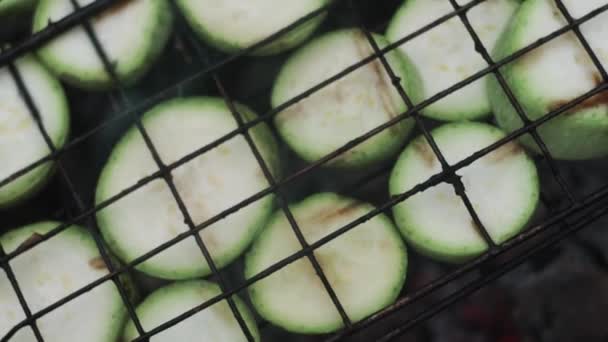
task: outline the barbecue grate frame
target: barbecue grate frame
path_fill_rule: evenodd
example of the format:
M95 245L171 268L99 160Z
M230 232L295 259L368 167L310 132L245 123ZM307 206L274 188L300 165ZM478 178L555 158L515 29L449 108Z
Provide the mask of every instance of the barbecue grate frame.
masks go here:
M361 331L439 290L447 284L474 271L480 271L480 276L460 289L422 310L416 317L403 321L400 326L387 332L378 341L390 341L527 260L536 253L550 247L608 213L608 184L583 198L577 198L561 174L558 166L536 130L539 126L598 94L608 90L608 74L580 30L580 25L608 10L608 3L579 18L572 18L562 0L553 0L566 20L566 25L507 57L494 62L467 18L468 10L488 0L473 0L461 6L455 0L449 0L454 10L381 50L359 16L361 12L355 0L337 0L307 15L251 47L214 63L207 60L196 37L183 20L176 21L176 34L186 43L188 51L199 60L204 62L199 71L139 103L131 103L115 73L115 66L109 59L88 20L105 9L123 0L99 0L81 7L76 0L71 0L75 12L11 47L2 47L0 51L0 67L7 67L17 86L51 153L0 181L1 188L45 162L54 161L61 179L79 213L29 245L7 254L0 246L0 266L5 272L18 298L26 318L9 331L0 341L8 341L18 330L30 326L38 342L44 341L36 323L38 319L68 302L107 281L113 281L140 336L133 341L144 341L214 304L225 299L248 341L254 340L231 296L302 257L309 258L343 321L344 329L328 337L325 341L337 341ZM370 317L355 323L350 320L314 255L313 251L353 228L412 196L442 182L450 183L463 202L489 248L486 253L399 299L395 303ZM411 116L442 166L442 171L404 193L392 198L372 211L312 244L306 242L282 192L285 186L313 171L337 156L395 124ZM354 139L323 158L281 179L274 178L250 136L248 130L308 96L359 68L376 60L380 61L402 99L410 109L382 125ZM373 51L369 57L365 58L252 121L244 122L217 74L221 69L250 52L273 41L303 23L344 2L350 7ZM39 112L14 62L19 57L33 50L79 24L83 27L116 88L110 95L119 106L116 117L102 123L84 134L73 139L60 148L54 146L40 118ZM563 198L567 201L566 207L554 210L543 222L501 245L495 244L477 214L456 171L525 134L530 134L539 147ZM188 237L194 237L222 290L221 294L148 331L144 329L135 312L135 308L119 278L121 274ZM302 249L235 287L230 288L215 265L204 242L197 233L229 215L271 193L276 195L280 209L285 213ZM420 116L420 110L486 75L495 77L525 125L491 145L452 165L446 161ZM529 119L498 69L551 40L572 31L602 76L602 82L588 92L535 120ZM108 274L37 312L30 310L10 265L12 259L58 234L72 224L85 220L108 269ZM104 202L87 208L60 159L90 136L106 128L111 121L127 116L136 125L159 169ZM238 124L239 128L169 164L163 162L140 120L139 115L166 98L176 89L209 74ZM171 171L242 133L270 186L200 224L194 223L172 180ZM456 17L464 24L478 52L488 64L486 68L416 105L412 103L383 55L448 20ZM95 213L156 179L162 179L167 183L189 229L127 264L116 264L109 258L108 249L100 235L94 217ZM542 234L542 239L536 240L520 253L501 261L499 257ZM181 17L174 0L168 0L175 15ZM549 230L559 224L561 229Z

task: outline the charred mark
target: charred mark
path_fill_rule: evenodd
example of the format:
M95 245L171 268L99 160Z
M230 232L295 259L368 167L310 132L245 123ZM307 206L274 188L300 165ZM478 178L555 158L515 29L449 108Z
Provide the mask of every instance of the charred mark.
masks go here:
M523 148L515 142L511 142L504 145L499 148L489 155L490 160L493 162L499 162L504 160L518 155L523 152Z
M608 94L607 90L597 94L571 109L564 114L568 115L572 115L584 110L604 105L608 105ZM559 109L569 104L570 100L560 100L556 101L549 105L549 111L554 111ZM602 76L595 71L592 76L593 77L594 85L597 86L603 84Z
M99 270L105 269L107 268L105 262L102 257L97 257L92 259L87 263L94 269Z
M418 141L413 144L414 149L417 151L425 162L426 166L430 168L434 167L436 162L436 158L432 150L426 141Z
M378 89L381 102L382 102L382 106L389 117L389 120L398 116L399 114L393 103L391 96L393 86L387 79L387 75L382 63L379 59L375 59L369 63L369 64L376 79L375 85ZM373 53L370 43L364 33L360 31L356 31L355 38L355 43L360 59L364 59ZM399 133L399 125L390 126L392 131Z
M342 216L347 216L357 210L362 204L354 201L343 207L338 208L332 207L326 209L319 213L316 220L320 222L326 222Z
M43 236L41 234L37 233L33 233L29 238L24 241L19 245L18 250L24 249L42 240Z
M117 4L113 5L106 10L104 11L95 18L96 21L100 21L117 13L121 11L128 6L134 1L132 0L122 0L124 1L119 1Z

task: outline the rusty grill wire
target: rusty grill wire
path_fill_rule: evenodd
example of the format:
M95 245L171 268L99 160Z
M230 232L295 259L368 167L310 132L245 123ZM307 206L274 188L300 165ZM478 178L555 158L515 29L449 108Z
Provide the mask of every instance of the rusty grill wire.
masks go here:
M139 103L130 103L115 73L115 66L108 58L88 19L122 0L98 0L82 8L76 0L71 0L75 11L15 46L2 48L0 55L0 66L8 68L51 153L1 181L0 188L46 162L55 161L62 182L78 210L78 215L69 219L35 241L7 254L0 244L0 264L15 291L26 318L11 329L0 341L7 341L22 328L30 326L38 342L44 341L35 321L43 316L107 281L112 281L116 286L139 335L134 341L144 341L222 300L226 301L248 340L254 339L232 299L233 295L300 258L305 257L310 260L344 323L342 330L327 337L326 341L338 341L363 330L429 296L449 283L477 270L481 275L451 294L418 312L414 318L407 319L381 337L379 341L390 341L527 260L533 255L553 245L608 213L608 184L578 200L560 173L559 168L536 130L539 126L573 108L590 98L608 89L608 74L578 27L607 10L608 3L577 19L572 17L561 0L554 0L559 10L567 21L566 25L509 56L497 61L493 60L467 19L467 11L487 0L475 0L460 6L456 0L449 0L454 10L381 49L358 16L360 10L353 0L337 0L307 15L255 45L212 64L203 55L199 41L183 20L176 22L176 33L185 42L190 53L204 63L197 72ZM359 322L351 322L314 255L314 251L339 236L412 196L442 182L450 183L461 199L489 247L486 253L399 299L391 306ZM441 164L443 170L404 193L395 196L375 209L312 244L306 242L283 193L285 186L313 171L334 158L397 123L412 117ZM379 59L393 85L409 109L391 120L352 140L333 152L281 179L274 178L250 136L248 130L357 69ZM269 43L307 21L347 1L372 49L372 54L288 101L251 121L243 120L217 74L223 68L248 53ZM32 51L66 31L81 24L116 88L110 95L122 108L116 115L59 148L54 146L40 118L38 110L14 62L18 57ZM530 134L540 149L563 198L567 200L567 207L552 212L543 222L501 245L495 245L472 205L457 171L524 134ZM164 250L189 237L194 237L222 290L221 294L146 332L138 318L119 276ZM235 287L229 288L198 232L268 194L275 194L280 208L286 216L302 248L298 251ZM420 116L420 110L461 88L489 74L496 78L524 125L493 144L452 165L446 161ZM551 40L570 31L574 33L602 76L602 82L588 92L535 120L529 119L498 69ZM10 265L12 259L58 234L71 225L84 220L110 273L37 312L30 310ZM64 167L60 158L92 135L106 128L114 121L126 117L130 118L141 134L159 169L103 202L87 208ZM198 225L194 223L172 180L171 171L242 133L270 186ZM237 129L169 164L163 162L141 122L139 115L168 97L177 89L210 74L216 86L238 124ZM412 103L384 56L390 51L454 17L462 21L474 42L476 50L489 66L416 105ZM114 264L96 225L94 214L159 177L167 183L189 229L127 264ZM502 261L499 257L517 248L524 250ZM175 16L181 16L173 0L169 0ZM544 238L523 244L542 234ZM551 231L551 227L559 225L559 229Z

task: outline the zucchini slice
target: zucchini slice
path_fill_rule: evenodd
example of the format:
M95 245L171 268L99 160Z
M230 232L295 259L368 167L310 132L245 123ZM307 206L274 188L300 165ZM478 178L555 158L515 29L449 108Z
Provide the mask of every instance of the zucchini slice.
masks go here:
M568 32L535 49L501 69L510 87L531 120L537 119L582 95L602 82L602 78L573 32ZM562 114L538 127L538 132L555 158L569 160L580 160L596 158L608 155L608 98L605 93L600 93L567 112ZM568 24L566 20L552 0L530 0L524 2L500 41L495 52L495 59L501 59ZM513 131L524 125L495 78L491 77L488 83L491 102L498 123L505 131ZM605 38L608 34L608 13L602 13L579 27L604 67L608 67L608 42ZM564 0L565 5L574 18L580 17L605 4L602 0L577 1L571 0ZM536 153L541 151L529 135L525 135L521 140L524 145Z
M407 256L405 244L390 219L385 215L381 214L343 234L315 251L315 256L351 320L358 321L378 311L394 302L404 285L407 267ZM253 305L260 315L269 321L292 332L309 334L328 333L338 330L343 324L339 314L307 257L303 257L249 287L249 292ZM372 205L331 193L321 193L309 197L291 208L307 242L311 244L374 209ZM277 212L254 242L245 259L245 276L249 279L273 264L300 250L301 246L282 212Z
M160 55L169 38L173 20L170 8L166 0L129 0L122 1L90 20L92 26L100 42L110 61L114 63L117 76L124 85L132 85L144 75ZM76 87L92 90L106 90L113 86L112 80L106 71L100 58L97 54L91 41L81 26L61 35L39 49L38 54L46 65L64 81ZM59 20L73 12L74 8L70 0L41 0L34 13L33 31L37 32L48 26L50 22ZM81 6L87 5L95 0L78 0Z
M14 274L26 301L33 312L36 312L109 273L92 237L85 229L77 226L71 226L63 232L18 256L10 262ZM126 310L116 287L112 281L108 281L50 312L37 320L37 325L45 341L74 342L78 341L103 342L115 342L120 336L126 317ZM0 271L0 336L4 336L12 327L25 319L25 315L5 273ZM0 237L0 242L7 252L11 252L36 240L60 224L56 222L39 222L6 233ZM18 331L10 341L36 341L33 332L29 326ZM136 296L131 279L125 276L122 280L131 296Z
M434 95L467 78L487 66L481 55L475 50L474 42L459 17L454 17L403 45L399 48L408 55L420 72L424 93L429 97ZM427 117L444 121L472 120L481 118L490 114L491 110L483 80L478 80L430 105L422 111ZM386 35L391 42L395 42L437 19L454 11L449 0L406 0L390 22ZM487 0L467 11L467 17L487 49L491 51L519 4L518 0ZM468 1L458 1L462 5Z
M288 2L284 2L272 0L251 0L247 1L231 0L216 1L212 0L176 0L189 24L204 41L222 51L229 53L234 53L247 48L267 38L308 14L317 10L328 4L332 0L303 0ZM326 15L322 13L307 21L270 43L255 50L251 53L258 56L271 55L288 50L300 44L310 36L322 22Z
M213 283L201 279L174 283L156 290L141 303L136 310L138 316L145 330L150 330L222 293L219 286ZM231 310L226 300L222 300L174 326L154 336L153 341L158 342L195 341L228 341L235 342L247 340ZM256 341L260 340L258 329L253 316L243 301L236 296L232 297L249 330ZM130 341L138 337L134 324L130 321L126 327L123 337L123 341Z
M12 19L12 16L20 15L29 12L34 9L38 1L39 0L0 0L0 17L4 17L8 20Z
M195 224L199 224L269 186L259 165L243 136L239 135L172 171L173 181ZM99 212L97 217L100 228L109 245L123 261L128 262L189 229L166 182L162 179L156 179ZM164 163L169 164L206 145L237 128L237 122L221 98L196 97L170 100L157 106L143 116L143 124ZM259 229L271 213L273 205L273 195L268 195L205 229L200 234L218 267L225 266L239 256L248 246ZM95 202L100 203L158 170L156 165L140 133L134 126L124 136L115 147L99 179ZM209 275L211 271L193 237L189 237L136 267L141 271L157 277L171 279L185 279ZM272 172L277 176L279 166L278 149L271 131L265 124L258 124L249 131L255 143ZM238 111L249 121L256 115L245 107L237 104Z
M407 106L393 85L381 62L376 59L279 113L274 120L279 133L289 146L303 159L309 162L314 162L337 149L349 141L362 135L406 111ZM374 53L363 32L353 29L330 32L312 41L292 55L280 71L272 91L271 103L275 108ZM397 153L404 143L413 126L413 119L404 120L343 154L328 164L335 167L366 167L385 160ZM388 61L395 73L401 78L403 86L415 104L420 98L418 75L406 56L396 50L386 55ZM374 38L382 49L388 43L381 35L373 34Z
M4 180L9 176L51 153L39 129L19 91L16 83L7 68L0 68L0 180ZM67 100L60 83L32 56L26 56L19 59L15 64L24 82L36 105L45 128L53 144L58 148L62 147L68 138L69 124L69 112ZM47 162L5 185L0 188L0 208L7 207L18 203L28 198L44 186L52 174L53 162Z
M523 229L535 211L539 198L539 181L536 167L533 161L516 142L510 142L458 171L474 209L495 243L500 244L514 236ZM487 246L461 199L456 194L452 185L441 183L413 196L393 207L395 220L406 240L421 253L441 261L456 263L465 261L484 252ZM487 124L469 122L446 124L431 132L448 163L454 164L506 136L501 130ZM441 166L424 137L420 136L412 141L402 153L390 176L390 195L397 195L405 192L441 171Z

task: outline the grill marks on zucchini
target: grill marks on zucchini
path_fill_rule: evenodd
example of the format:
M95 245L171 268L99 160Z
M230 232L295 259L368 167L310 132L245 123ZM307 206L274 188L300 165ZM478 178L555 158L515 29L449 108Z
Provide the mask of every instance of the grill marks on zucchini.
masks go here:
M495 243L500 244L514 236L523 229L535 211L539 197L539 183L535 164L515 142L511 142L479 159L458 171L473 207ZM461 200L455 193L453 187L447 183L441 183L412 196L392 208L395 220L403 235L410 244L423 254L445 262L463 262L482 253L488 248L480 233L480 229L474 221ZM430 132L446 159L452 165L503 138L505 134L497 128L486 124L469 122L446 124ZM428 150L419 148L427 144L421 135L413 141L402 153L390 176L390 194L394 196L404 193L440 171L440 165L436 162L430 166L427 162Z
M596 87L602 81L598 71L573 32L568 32L542 45L501 69L511 89L530 119L535 120L556 109ZM537 131L554 157L558 159L579 160L597 158L608 155L608 95L604 92L585 101L581 104L539 126ZM568 24L552 0L533 0L523 2L506 31L502 36L493 55L495 60L505 57ZM491 104L498 123L503 129L510 132L521 127L523 123L514 109L495 78L488 78L488 85ZM608 45L605 38L608 33L608 28L605 24L608 15L603 13L579 26L580 30L603 65L608 67ZM564 0L565 6L575 19L604 4L601 0L578 1ZM527 147L537 153L541 150L529 136L523 136L520 141Z
M379 96L384 109L387 114L389 119L391 119L399 115L394 100L391 95L393 88L387 73L384 69L384 67L379 59L375 59L369 63L376 78L374 85L378 90ZM355 40L358 52L359 52L359 59L362 60L374 53L370 43L363 32L359 31L355 31ZM398 135L399 131L399 127L395 125L388 128L395 131Z
M467 78L488 65L475 49L473 40L458 16L456 16L409 41L399 46L400 50L407 54L419 71L422 79L422 87L427 98L432 96ZM473 120L488 116L491 111L483 81L478 80L431 104L422 110L422 114L437 120L448 121ZM389 25L386 34L389 41L395 42L437 19L454 11L449 0L406 0L394 16ZM466 12L469 21L486 48L491 51L500 34L519 5L519 0L488 0L475 6ZM458 1L462 6L467 1Z
M196 226L224 210L269 186L249 146L243 136L239 135L171 171L173 182ZM123 261L128 262L151 250L188 229L178 205L166 183L159 179L148 184L99 212L97 216L100 228L110 247ZM143 124L164 163L169 164L239 127L229 109L220 98L197 97L171 100L157 106L143 116ZM247 247L272 211L274 195L268 195L206 228L199 233L218 268L224 267L238 257ZM97 187L96 199L97 203L104 201L145 176L154 173L157 168L139 132L133 126L115 147L103 171ZM193 238L188 238L138 266L139 270L154 276L167 279L187 279L209 275L211 270ZM248 131L272 173L277 176L279 172L278 149L272 133L265 124L258 124ZM237 105L237 109L244 117L245 122L255 118L255 114L245 106Z
M93 239L87 231L77 226L70 227L36 247L21 254L10 261L11 266L24 297L33 312L37 312L82 287L108 274L108 270L98 264L103 262ZM119 337L127 314L118 291L112 281L108 281L37 319L37 324L44 339L50 341L75 342L85 341L96 342L115 342ZM20 304L4 272L0 273L0 336L4 336L13 326L25 318ZM13 230L0 236L0 242L6 251L10 253L38 239L61 224L57 222L41 222ZM36 340L29 326L18 331L11 341L32 341ZM120 280L129 290L133 290L131 279L127 275L123 275Z
M2 180L46 156L51 152L43 137L41 132L28 107L22 97L15 82L7 67L0 69L0 179ZM69 111L66 97L60 84L33 56L27 56L17 60L15 65L39 112L43 124L53 145L57 148L61 148L68 138L69 124ZM0 188L0 208L12 206L29 198L44 186L52 174L54 162L48 161Z
M397 297L405 281L407 265L407 256L405 246L391 221L384 215L379 215L345 233L314 251L315 256L351 320L358 321L391 304ZM271 322L292 332L316 334L335 331L342 326L341 318L309 260L303 257L248 287L252 303L260 315ZM312 244L350 222L374 209L371 205L330 193L314 194L303 201L292 206L292 211L307 242ZM264 269L301 248L283 212L277 212L258 236L245 258L245 277L251 278Z
M117 3L111 6L107 9L94 18L95 21L102 21L106 18L110 17L114 15L120 14L120 12L125 10L134 0L122 0Z
M595 95L584 101L568 111L563 114L568 115L575 114L587 109L591 109L600 106L604 106L608 105L608 92L604 91ZM549 105L549 111L557 110L566 105L575 98L557 101ZM601 75L597 72L593 72L594 87L600 86L603 82Z
M114 64L117 77L123 85L130 86L137 82L148 70L160 55L170 36L173 18L167 0L130 0L119 2L94 18L90 23L110 62ZM76 87L91 90L107 90L114 86L113 81L106 71L100 58L97 54L92 43L82 27L77 27L56 38L39 49L38 54L46 65L63 80ZM34 15L33 32L41 31L51 23L61 19L74 11L71 0L41 0ZM79 0L80 7L87 5L94 0Z
M348 142L389 121L401 113L406 111L407 107L397 91L392 85L389 77L380 61L376 60L367 64L282 111L275 118L275 123L280 134L289 146L304 160L311 162L319 160ZM305 45L290 57L279 73L272 92L272 105L276 108L306 90L335 75L373 53L371 46L362 32L354 29L346 29L326 34ZM401 147L413 125L412 119L407 119L396 124L331 161L328 165L347 168L362 168L382 162L390 157ZM386 55L387 62L401 80L401 84L416 104L420 97L418 75L406 57L397 51L392 51ZM373 36L381 49L388 44L383 37L375 34Z

